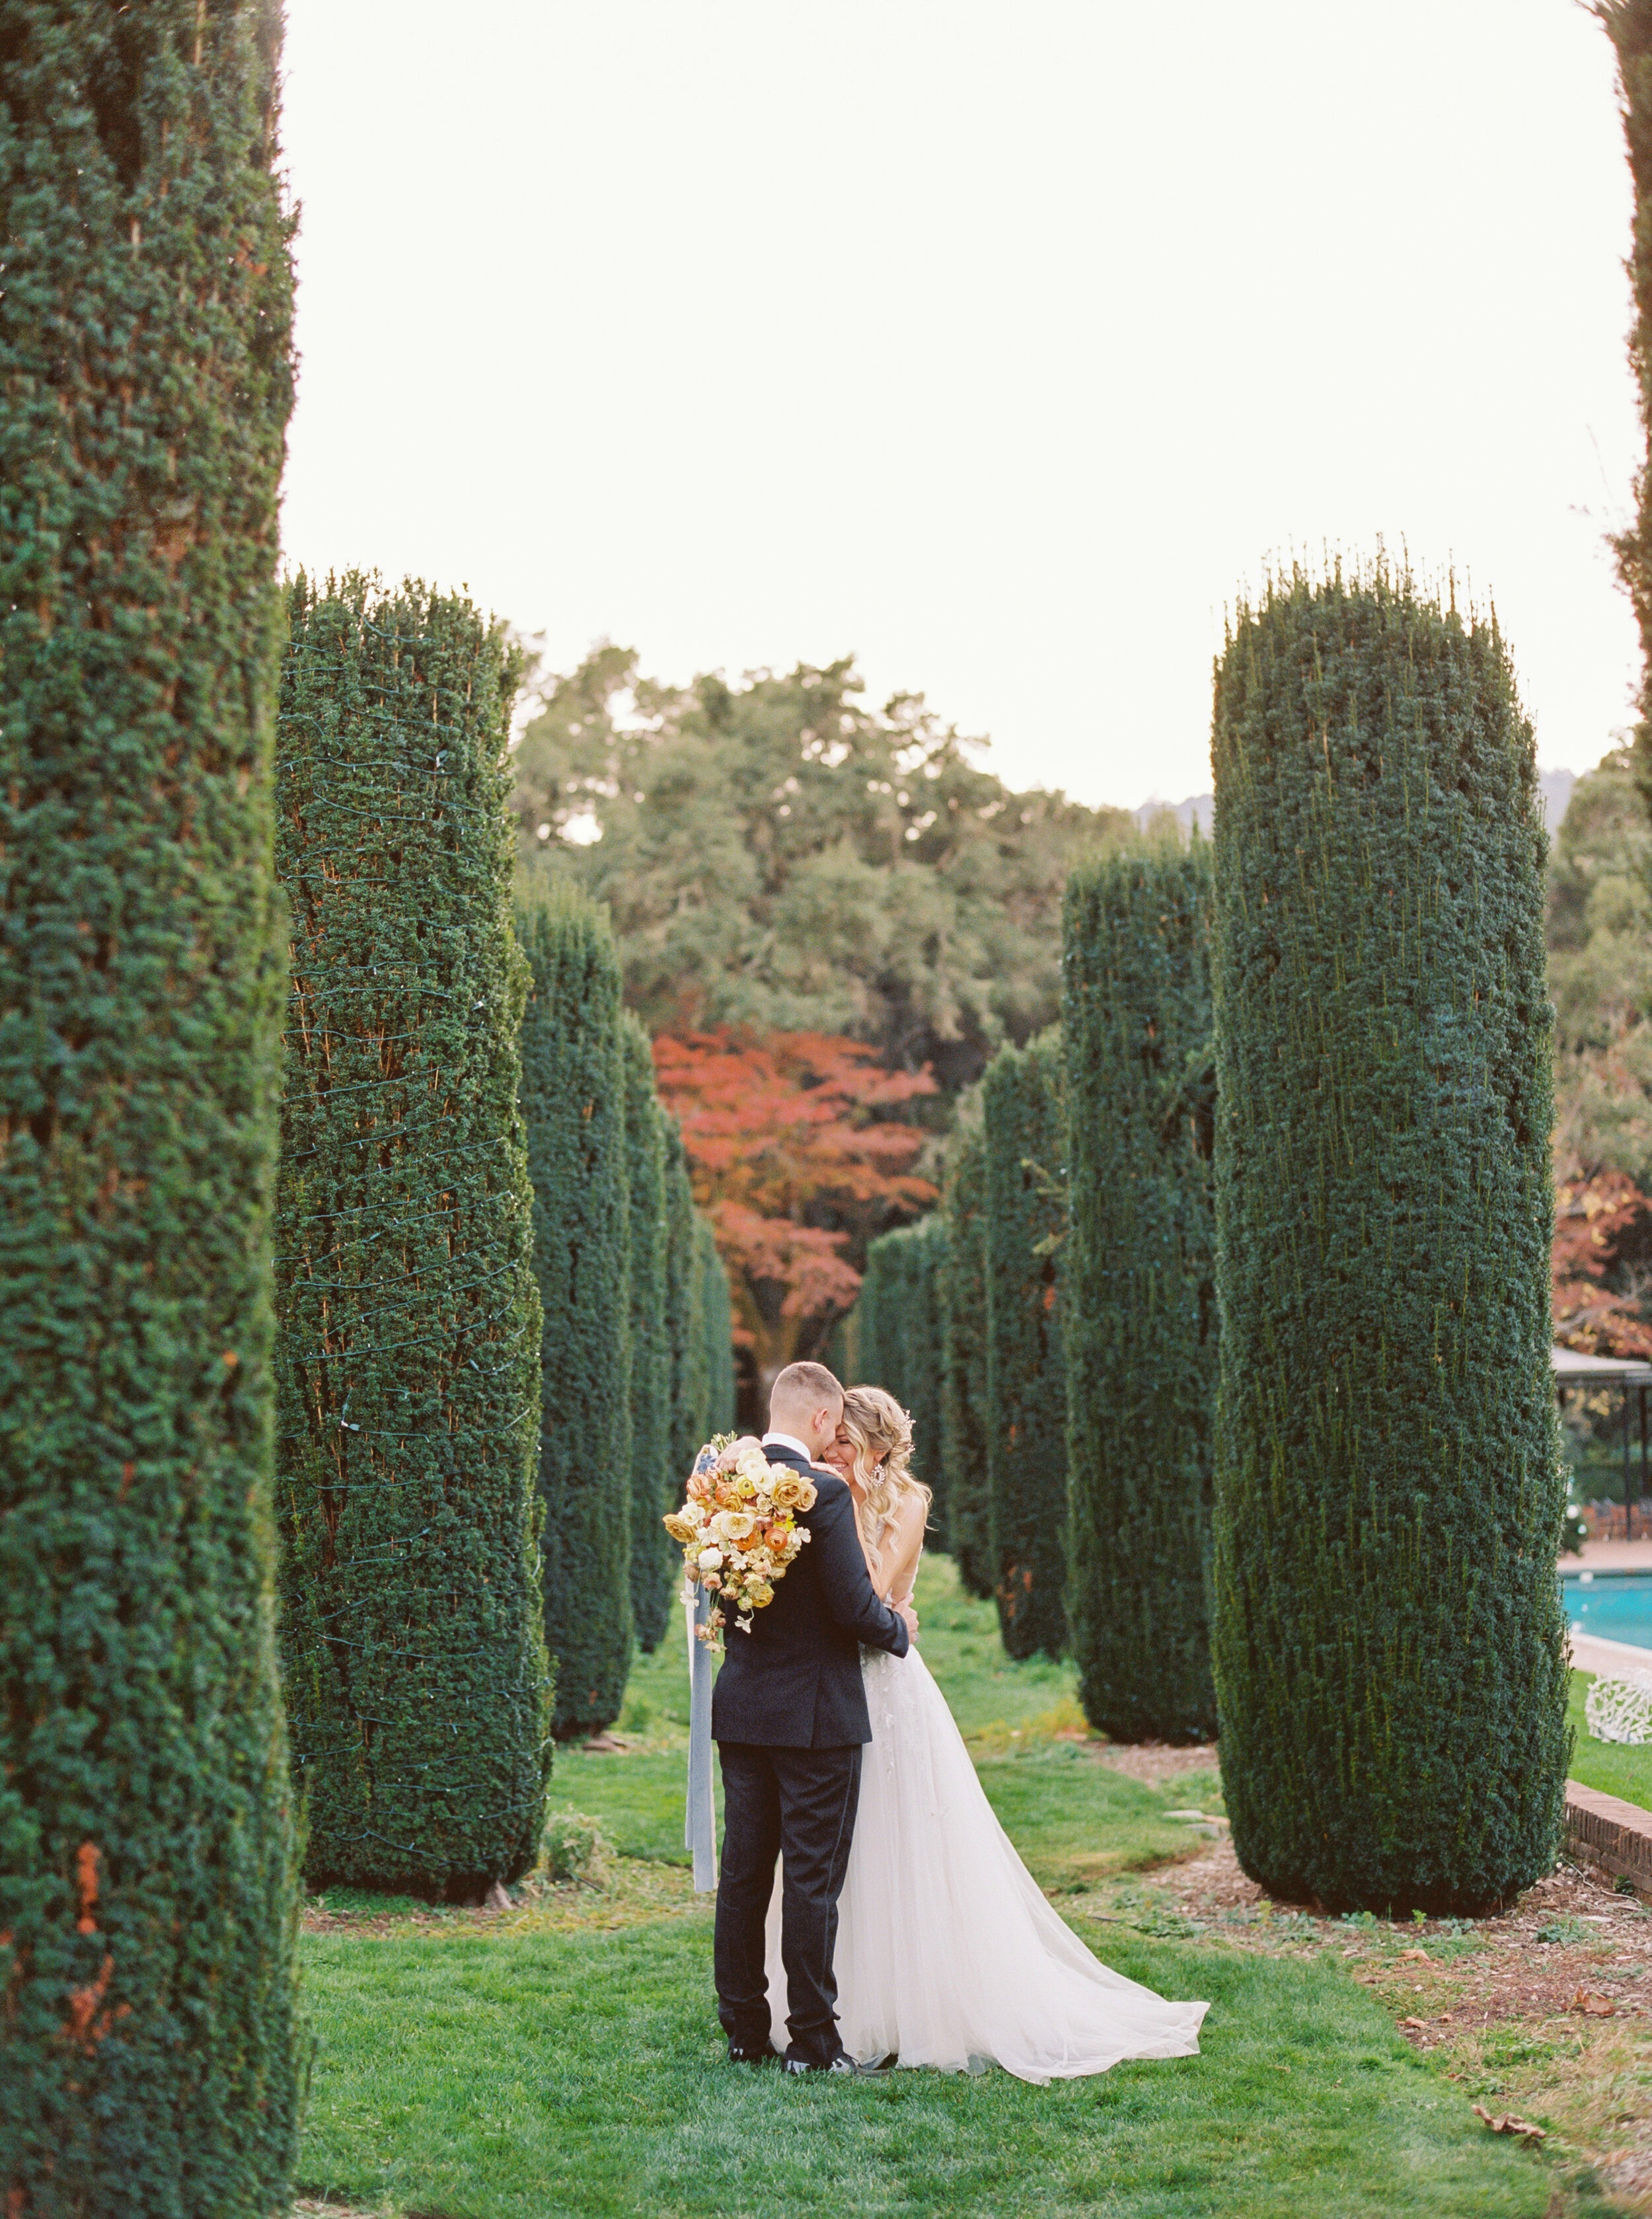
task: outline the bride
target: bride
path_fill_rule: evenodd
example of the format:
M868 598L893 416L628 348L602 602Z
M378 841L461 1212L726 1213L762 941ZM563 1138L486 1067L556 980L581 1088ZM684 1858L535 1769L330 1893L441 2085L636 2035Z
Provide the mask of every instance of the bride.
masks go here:
M858 1818L840 1905L835 1958L841 2036L848 2054L863 2064L894 2057L901 2066L978 2071L993 2063L1030 2083L1098 2073L1122 2060L1195 2055L1207 2003L1168 2001L1099 1963L1045 1899L994 1815L944 1698L915 1648L901 1658L863 1649L861 1657L873 1738L864 1756ZM823 1458L842 1472L855 1499L861 1541L878 1594L897 1605L911 1597L931 1495L910 1472L911 1423L895 1399L875 1387L848 1389L837 1439ZM767 1927L767 1980L776 2047L785 2048L787 1998L780 1952L780 1890L778 1875Z

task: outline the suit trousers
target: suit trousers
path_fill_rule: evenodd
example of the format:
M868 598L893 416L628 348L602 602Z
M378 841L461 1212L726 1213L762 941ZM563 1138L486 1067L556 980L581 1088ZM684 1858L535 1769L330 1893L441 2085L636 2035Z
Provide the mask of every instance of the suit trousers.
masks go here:
M720 2022L732 2046L761 2054L771 2042L771 2014L765 1967L765 1928L778 1855L782 1860L782 1956L788 1988L788 2058L822 2067L840 2054L834 1962L840 1896L845 1879L858 1802L862 1754L860 1745L810 1750L727 1743L718 1744L724 1793L724 1835L716 1911L714 1957Z

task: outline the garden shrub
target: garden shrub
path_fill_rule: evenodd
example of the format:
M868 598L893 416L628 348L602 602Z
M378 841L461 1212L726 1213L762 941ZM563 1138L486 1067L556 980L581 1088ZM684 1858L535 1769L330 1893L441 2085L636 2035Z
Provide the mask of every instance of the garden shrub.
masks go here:
M577 890L558 880L519 916L532 978L522 1033L522 1101L533 1191L533 1265L544 1313L539 1483L543 1507L545 1636L556 1668L555 1733L559 1740L596 1735L615 1721L622 1706L631 1658L631 1410L627 1167L627 1076L618 958L605 913Z
M17 2219L248 2219L284 2206L295 2133L294 1822L273 1632L270 1271L282 968L271 854L277 490L292 393L289 231L275 177L280 11L273 5L111 7L100 0L12 0L0 39L0 1227L6 1290L0 1354L0 2207Z
M711 1391L705 1316L706 1277L687 1161L677 1119L667 1114L667 1325L671 1370L671 1465L667 1490L680 1503L696 1453L710 1435Z
M606 1878L614 1854L597 1820L574 1810L558 1808L547 1813L542 1841L541 1864L545 1877L554 1883L598 1886Z
M1062 1253L1071 1507L1068 1621L1086 1717L1117 1741L1203 1742L1216 1734L1207 1604L1217 1344L1214 1276L1214 1072L1209 973L1210 849L1196 838L1192 846L1107 857L1079 867L1068 883L1065 910L1063 1027L1069 1146L1068 1239Z
M680 1564L680 1552L666 1533L661 1520L680 1502L671 1456L671 1366L667 1319L666 1132L663 1115L656 1095L651 1045L637 1020L627 1014L623 1020L622 1049L624 1061L630 1360L630 1375L631 1501L630 1585L633 1624L641 1648L652 1652L665 1632Z
M1005 1047L988 1067L983 1081L986 1175L987 1383L990 1526L994 1588L1004 1646L1012 1656L1060 1653L1066 1641L1065 1597L1067 1568L1066 1396L1060 1285L1061 1248L1065 1221L1062 1043L1053 1027L1022 1049Z
M1543 834L1530 728L1496 625L1420 599L1409 575L1379 562L1364 577L1284 575L1237 616L1218 670L1214 714L1217 1273L1222 1314L1214 1547L1214 1651L1227 1809L1244 1868L1287 1901L1445 1913L1483 1911L1549 1872L1559 1844L1567 1744L1565 1632L1555 1563L1563 1496L1549 1358L1550 1010L1544 980Z
M897 1228L869 1243L866 1271L856 1306L860 1318L856 1352L856 1380L882 1388L900 1402L913 1422L913 1473L934 1490L933 1538L945 1536L946 1502L939 1276L945 1254L946 1227L939 1214L934 1213L916 1223Z
M534 1498L540 1310L531 1263L531 1198L517 1100L525 968L511 930L505 755L518 662L504 633L463 600L410 583L392 593L354 574L322 587L301 576L291 587L281 701L277 857L290 908L293 977L286 1044L277 1226L278 1506L285 1675L297 1777L307 1799L308 1881L469 1901L528 1868L537 1849L548 1763L547 1666L538 1620Z
M967 1591L985 1601L993 1595L986 1384L985 1141L978 1089L960 1098L956 1124L947 1143L941 1209L946 1224L946 1246L937 1282L941 1382L941 1432L947 1513L947 1540Z

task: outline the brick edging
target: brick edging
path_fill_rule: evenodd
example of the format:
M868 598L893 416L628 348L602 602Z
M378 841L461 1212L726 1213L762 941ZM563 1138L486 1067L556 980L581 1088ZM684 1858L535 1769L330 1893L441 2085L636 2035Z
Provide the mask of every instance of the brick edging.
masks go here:
M1640 1888L1652 1893L1652 1812L1570 1780L1566 1782L1565 1827L1567 1848L1611 1874L1629 1877Z

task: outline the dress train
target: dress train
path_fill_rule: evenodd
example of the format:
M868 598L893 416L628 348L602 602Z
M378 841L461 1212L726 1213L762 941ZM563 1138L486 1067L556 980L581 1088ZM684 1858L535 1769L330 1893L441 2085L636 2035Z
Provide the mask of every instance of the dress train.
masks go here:
M1101 2073L1124 2059L1164 2059L1196 2054L1206 2002L1172 2002L1100 1964L1045 1899L997 1819L940 1688L915 1649L903 1657L861 1652L873 1737L865 1750L859 1812L840 1909L835 1960L840 2029L846 2051L861 2063L897 2056L901 2066L978 2071L992 2062L1029 2083ZM766 1940L774 2043L786 2048L786 1986L779 1952L780 1893L778 1872Z

